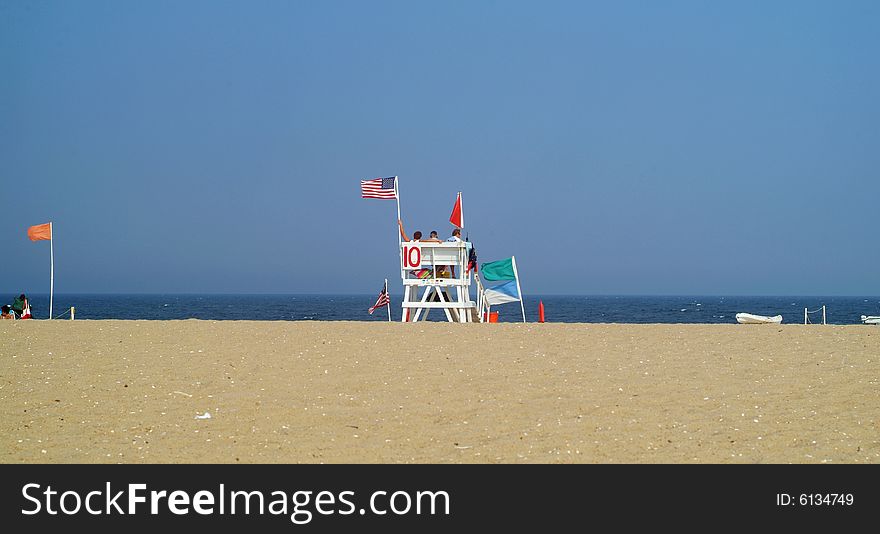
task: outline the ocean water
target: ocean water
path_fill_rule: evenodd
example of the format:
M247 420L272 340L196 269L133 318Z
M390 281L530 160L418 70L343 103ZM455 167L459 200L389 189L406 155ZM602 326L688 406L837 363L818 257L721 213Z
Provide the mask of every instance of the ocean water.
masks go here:
M583 323L704 323L711 324L736 323L735 314L741 312L772 316L782 314L784 323L804 323L804 307L812 311L826 305L826 319L829 324L861 324L860 315L880 315L880 297L814 297L632 296L590 296L526 295L524 305L528 322L536 322L538 318L538 303L543 300L546 322ZM55 296L53 315L68 320L70 306L76 307L76 319L131 319L154 320L183 319L230 320L284 320L288 321L321 320L387 321L387 312L383 307L371 315L366 311L375 301L377 295L119 295L94 294L63 294ZM509 303L492 308L499 313L499 322L514 322L523 320L519 303ZM48 294L29 295L34 317L41 320L48 317ZM400 295L392 295L392 319L399 321L401 316ZM433 321L446 320L441 310L434 310L428 319ZM820 311L809 315L812 323L822 323ZM0 297L4 303L11 303L15 294Z

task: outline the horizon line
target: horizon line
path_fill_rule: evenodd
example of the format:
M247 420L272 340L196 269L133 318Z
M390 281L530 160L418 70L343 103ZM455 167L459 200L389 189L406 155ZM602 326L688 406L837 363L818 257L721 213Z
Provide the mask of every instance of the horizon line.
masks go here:
M791 297L854 298L880 298L880 294L768 294L674 293L536 293L524 293L524 296L559 297L704 297L738 297L742 298L755 297ZM374 292L349 292L345 293L335 292L130 292L78 291L74 292L54 293L55 297L71 295L134 296L276 296L363 296L374 295ZM24 293L35 296L49 296L49 292ZM21 294L19 291L6 292L12 294ZM403 295L392 291L390 295Z

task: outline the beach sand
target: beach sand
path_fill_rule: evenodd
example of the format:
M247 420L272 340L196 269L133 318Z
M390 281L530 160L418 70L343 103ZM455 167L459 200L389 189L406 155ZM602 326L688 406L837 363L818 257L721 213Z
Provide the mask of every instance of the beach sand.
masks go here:
M880 463L880 328L870 326L774 325L449 324L441 323L181 321L0 321L0 463L863 463Z

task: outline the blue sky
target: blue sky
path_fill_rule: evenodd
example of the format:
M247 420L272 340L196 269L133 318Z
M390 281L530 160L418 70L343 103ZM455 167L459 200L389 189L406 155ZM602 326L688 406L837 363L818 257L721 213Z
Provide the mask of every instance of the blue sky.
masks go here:
M373 293L383 278L397 278L396 203L359 198L360 179L399 175L405 228L450 233L448 219L457 191L463 191L467 231L483 262L516 255L525 293L877 295L880 143L880 2L681 2L113 2L0 2L0 195L6 214L0 237L4 268L0 291L39 293L48 291L49 243L27 241L26 226L51 221L55 223L56 291L173 293L302 292Z

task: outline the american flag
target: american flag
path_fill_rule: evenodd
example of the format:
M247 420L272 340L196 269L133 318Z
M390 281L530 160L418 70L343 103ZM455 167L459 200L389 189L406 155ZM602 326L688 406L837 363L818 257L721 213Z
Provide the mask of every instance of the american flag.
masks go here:
M361 186L362 198L396 199L396 193L395 182L397 177L389 177L385 178L378 178L367 180L361 180Z
M475 248L472 244L471 246L467 263L466 274L467 274L473 269L476 273L478 268L477 263L477 256Z
M387 292L387 284L380 292L376 302L373 306L368 309L368 312L371 314L377 309L381 307L386 306L390 304L390 300L389 296Z

